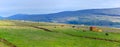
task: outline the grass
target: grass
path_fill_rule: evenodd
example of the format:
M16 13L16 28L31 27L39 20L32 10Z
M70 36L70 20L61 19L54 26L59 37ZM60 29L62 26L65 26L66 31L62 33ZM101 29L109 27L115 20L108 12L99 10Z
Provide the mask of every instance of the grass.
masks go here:
M42 30L32 28L26 27L21 28L17 29L16 28L14 29L9 28L5 27L7 28L1 28L0 31L0 35L1 33L0 37L3 38L4 38L10 42L11 42L17 46L20 47L116 47L120 45L118 43L110 42L103 41L99 40L87 39L85 38L75 37L60 33L47 32Z
M0 43L0 47L10 47L6 45L1 42Z
M82 30L76 30L72 28L68 27L59 27L59 26L56 28L53 27L55 26L46 26L46 23L43 27L43 24L41 27L47 28L56 32L48 32L43 30L30 27L24 26L18 26L18 24L16 24L20 22L15 23L13 22L15 25L13 26L0 26L0 38L3 38L7 40L12 43L18 47L119 47L120 45L120 43L112 42L110 42L102 40L97 40L85 38L72 36L66 34L64 33L68 33L76 35L90 36L93 37L100 37L100 38L104 36L104 33L90 32L82 32ZM119 40L119 35L117 34L110 33L112 34L111 36L113 36L112 38L112 40L115 35L116 36L118 36L114 38L116 39L117 37ZM0 45L3 45L3 47L6 47L2 44L4 43L0 43ZM26 24L30 24L32 23L28 23ZM110 36L106 36L106 37L110 37ZM3 25L5 25L4 23ZM57 32L59 33L56 33Z
M1 21L0 19L0 26L9 26L16 25L14 23L6 20L7 21Z
M99 38L108 39L115 40L119 40L120 42L120 36L119 38L120 34L118 33L107 32L109 35L110 36L106 36L105 34L106 32L94 32L86 30L86 32L82 32L84 31L80 29L75 29L68 27L61 27L59 26L56 28L55 29L53 25L53 27L49 26L44 26L42 27L47 28L51 30L56 32L60 32L64 33L71 34L78 36L85 36Z

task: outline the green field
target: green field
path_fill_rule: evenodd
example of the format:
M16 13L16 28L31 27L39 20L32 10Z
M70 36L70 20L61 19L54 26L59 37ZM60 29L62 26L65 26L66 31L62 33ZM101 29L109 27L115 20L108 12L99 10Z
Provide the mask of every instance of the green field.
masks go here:
M3 20L5 21L0 21L0 38L2 38L13 44L17 47L120 47L120 43L118 42L110 41L95 39L80 37L78 36L86 36L84 37L88 36L87 37L99 38L103 39L114 40L120 41L120 34L118 33L112 32L108 32L106 33L109 33L109 36L106 36L105 34L106 32L96 32L89 31L89 30L84 27L82 27L78 29L72 28L71 25L68 25L64 24L67 26L62 27L58 25L62 25L63 24L53 23L46 23L42 22L38 23L32 22L14 21L9 21ZM7 43L0 42L0 47L10 47L10 45L5 44ZM32 27L33 26L35 26L45 28L50 30L53 32L50 32L45 30ZM86 32L83 32L83 30L84 30L86 29ZM107 31L109 31L108 29ZM69 35L70 34L72 35Z
M0 42L0 47L10 47L4 44L5 43Z

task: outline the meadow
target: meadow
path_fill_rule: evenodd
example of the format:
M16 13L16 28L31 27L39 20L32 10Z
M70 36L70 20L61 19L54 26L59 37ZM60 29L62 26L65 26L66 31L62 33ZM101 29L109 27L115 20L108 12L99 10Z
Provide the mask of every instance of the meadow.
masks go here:
M8 21L4 20L6 21L0 21L0 38L6 39L9 42L13 44L17 47L120 47L120 43L118 42L114 42L102 40L93 39L89 38L79 37L80 36L84 36L97 38L108 39L112 40L116 40L120 41L120 34L118 33L108 32L106 33L109 33L109 36L106 36L105 33L107 32L94 32L87 30L85 30L86 29L82 27L78 29L70 27L73 25L68 25L64 24L65 25L67 25L63 27L59 26L63 24L61 24L55 23L48 23L40 22L42 23L31 22L15 21ZM0 47L10 47L12 46L5 44L7 43L3 43L1 40L0 45ZM35 26L45 28L51 30L52 32L47 31L45 30L32 27L33 26ZM83 31L84 29L85 31L84 33ZM69 35L70 34L72 35Z

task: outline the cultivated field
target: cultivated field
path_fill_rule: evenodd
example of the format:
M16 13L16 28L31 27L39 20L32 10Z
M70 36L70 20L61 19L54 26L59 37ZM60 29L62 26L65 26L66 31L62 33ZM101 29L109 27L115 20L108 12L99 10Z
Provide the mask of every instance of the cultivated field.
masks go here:
M82 26L79 28L74 28L70 27L73 25L62 24L54 23L43 23L45 22L38 23L32 22L18 21L20 22L16 21L11 21L3 20L5 21L0 21L0 47L120 47L120 34L118 32L120 31L118 28L117 31L115 29L109 28L101 28L105 32L95 32L89 31L87 26ZM107 36L104 34L106 33L110 34ZM112 29L112 33L110 30L108 29ZM63 25L65 26L60 26Z

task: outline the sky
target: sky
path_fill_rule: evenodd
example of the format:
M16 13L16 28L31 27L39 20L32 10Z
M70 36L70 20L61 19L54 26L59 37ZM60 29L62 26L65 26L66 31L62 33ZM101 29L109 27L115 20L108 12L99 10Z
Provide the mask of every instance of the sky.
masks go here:
M73 11L87 9L91 9L106 8L116 8L120 7L120 0L0 0L0 16L5 17L11 16L17 14L44 14L55 13L65 11Z

